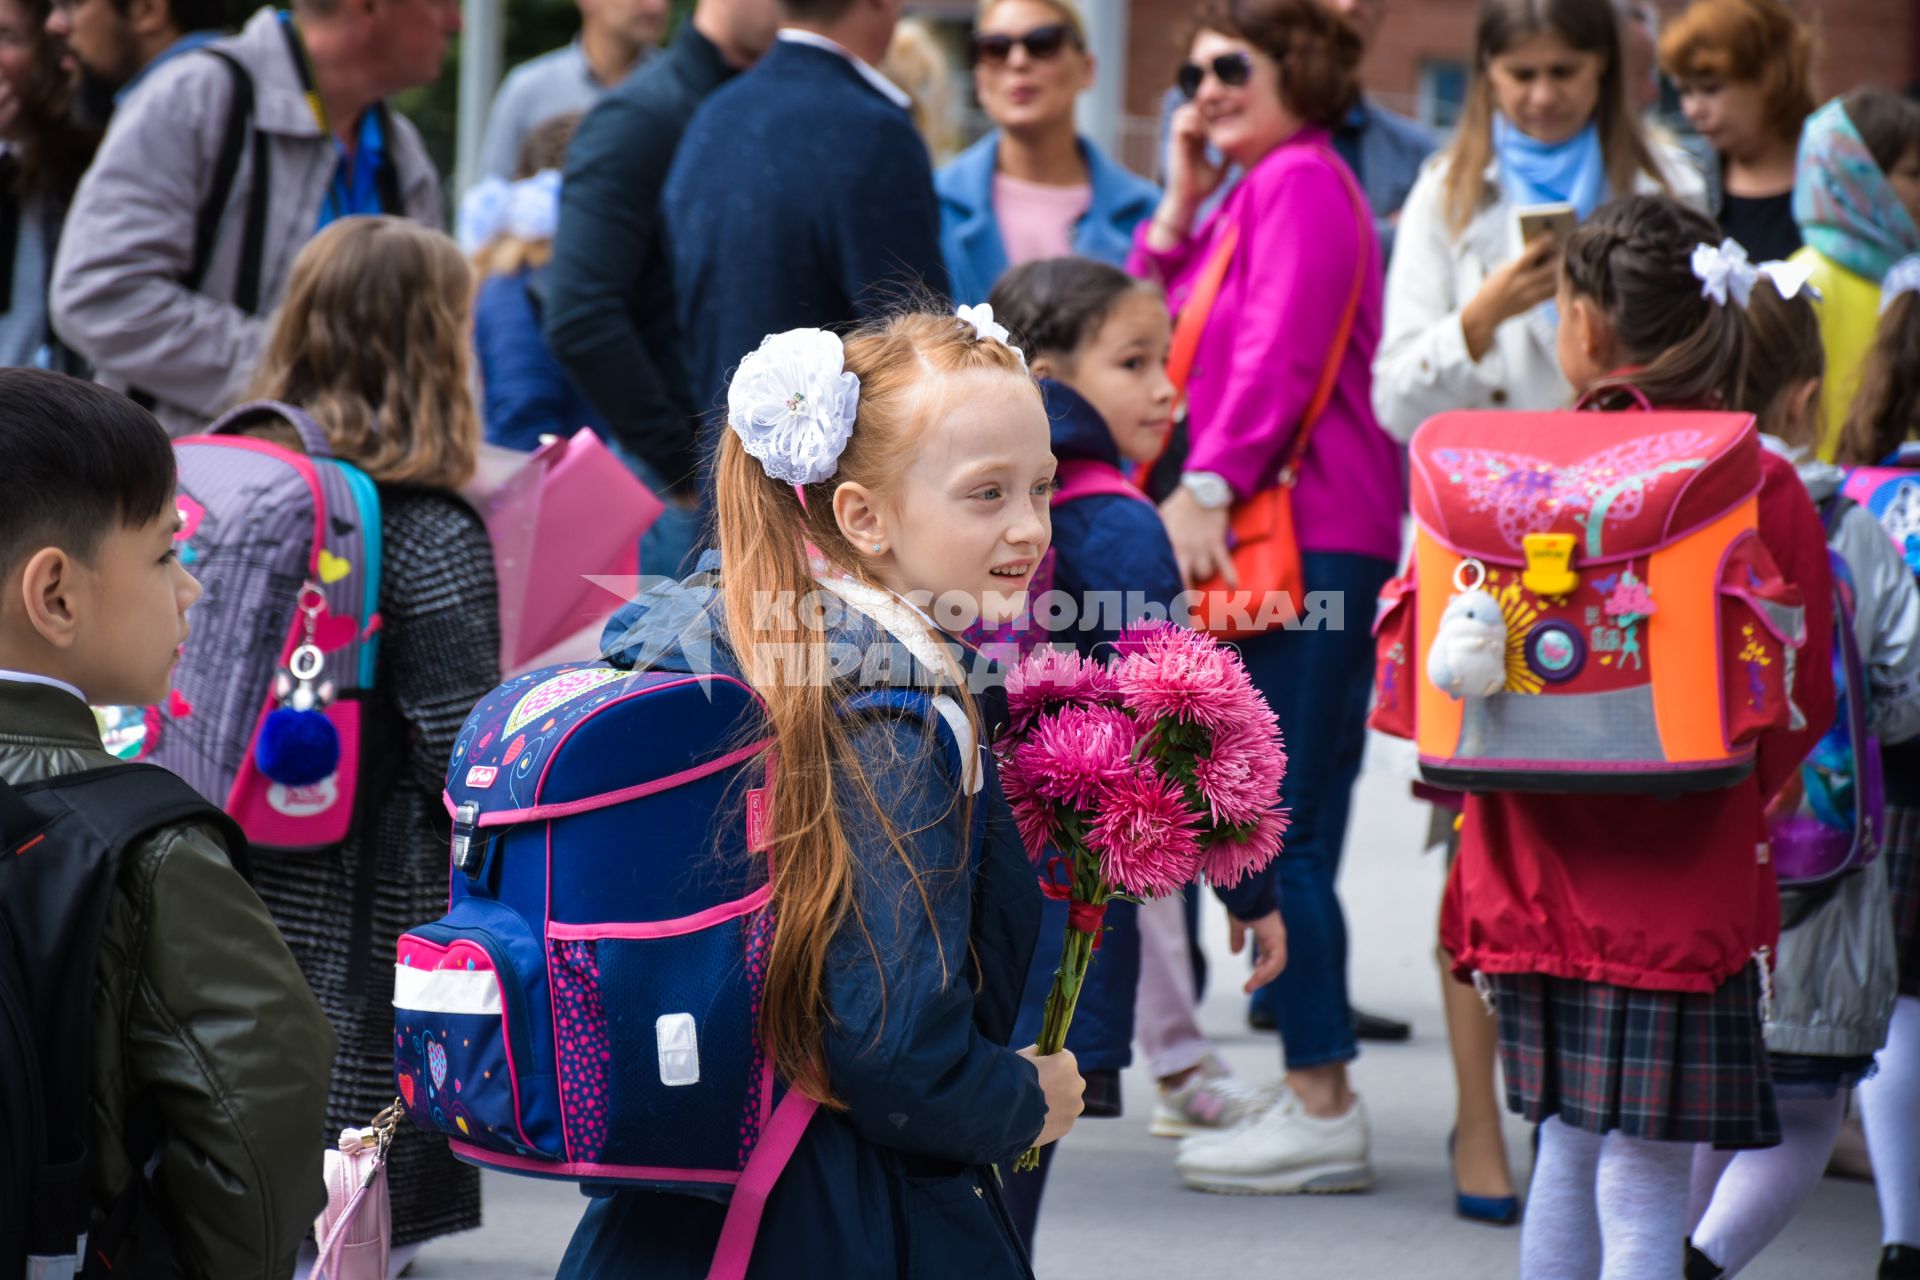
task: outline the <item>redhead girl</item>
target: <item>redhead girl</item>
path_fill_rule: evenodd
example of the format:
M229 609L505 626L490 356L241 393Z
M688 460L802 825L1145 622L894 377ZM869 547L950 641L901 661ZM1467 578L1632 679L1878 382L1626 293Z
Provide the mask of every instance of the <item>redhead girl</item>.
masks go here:
M1018 614L1029 577L1050 542L1049 502L1056 468L1039 391L999 327L950 316L908 314L864 328L845 341L817 329L776 334L742 362L729 390L729 420L716 463L720 585L696 575L679 592L691 611L646 596L622 617L629 656L660 664L710 626L713 663L747 678L766 703L780 768L770 812L776 919L760 1023L768 1054L783 1077L823 1102L768 1199L748 1275L755 1280L804 1274L876 1280L904 1275L981 1280L1032 1276L992 1168L1065 1135L1081 1111L1083 1084L1071 1052L1040 1058L1007 1047L1041 916L1037 885L985 749L983 726L998 723L969 693L957 652L916 600L995 626ZM687 1196L625 1191L593 1202L559 1272L567 1279L704 1277L726 1206ZM884 672L887 686L876 690L862 674Z

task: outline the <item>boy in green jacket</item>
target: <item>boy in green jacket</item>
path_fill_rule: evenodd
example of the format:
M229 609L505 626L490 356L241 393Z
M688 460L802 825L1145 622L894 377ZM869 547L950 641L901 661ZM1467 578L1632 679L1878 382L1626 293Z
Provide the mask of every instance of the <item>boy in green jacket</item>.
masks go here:
M171 1255L173 1275L224 1280L287 1280L312 1219L323 1204L324 1105L335 1038L289 950L213 829L192 823L161 828L130 848L122 862L95 973L89 1061L55 1065L89 1075L89 1142L95 1238L111 1235L105 1220L145 1176L135 1256ZM0 506L0 777L16 785L113 765L88 704L155 704L163 701L199 587L174 554L176 465L166 435L150 415L119 395L90 383L34 369L0 369L0 467L8 491Z

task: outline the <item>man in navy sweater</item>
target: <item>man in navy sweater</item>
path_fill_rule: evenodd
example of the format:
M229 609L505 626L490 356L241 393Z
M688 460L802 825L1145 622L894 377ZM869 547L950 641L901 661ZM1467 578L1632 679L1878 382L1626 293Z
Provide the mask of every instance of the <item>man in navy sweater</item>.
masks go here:
M689 386L706 421L701 440L709 457L716 424L724 419L726 383L733 368L769 334L799 327L841 327L882 314L905 299L948 293L948 282L939 244L939 217L928 154L908 115L908 98L876 71L898 20L900 0L781 0L784 25L774 46L756 66L711 94L690 122L667 181L663 209Z
M681 359L669 264L659 218L662 193L681 134L703 100L766 51L779 24L772 0L700 0L670 47L609 93L582 121L569 149L553 260L545 279L545 330L554 353L606 423L613 440L669 506L642 542L641 565L647 573L676 573L699 537L697 419Z

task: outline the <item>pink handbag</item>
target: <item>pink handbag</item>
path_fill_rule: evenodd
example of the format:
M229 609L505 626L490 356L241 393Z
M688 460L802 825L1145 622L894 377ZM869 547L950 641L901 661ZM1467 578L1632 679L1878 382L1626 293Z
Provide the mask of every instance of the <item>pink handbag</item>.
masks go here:
M386 1173L386 1155L404 1110L399 1098L380 1114L367 1129L343 1129L337 1147L326 1152L323 1171L329 1201L314 1223L319 1256L307 1280L386 1280L391 1245L391 1213Z
M589 428L582 428L570 438L554 438L529 455L484 448L476 476L466 491L487 526L494 553L502 628L502 671L512 673L553 660L554 649L584 632L589 636L587 660L598 656L598 628L635 592L639 540L665 507Z

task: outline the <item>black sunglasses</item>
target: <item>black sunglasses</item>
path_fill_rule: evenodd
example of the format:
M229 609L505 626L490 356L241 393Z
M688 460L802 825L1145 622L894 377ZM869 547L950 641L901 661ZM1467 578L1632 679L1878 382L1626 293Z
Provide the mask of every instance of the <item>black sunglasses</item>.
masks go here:
M1019 36L996 33L972 35L971 47L975 63L995 66L1005 63L1016 45L1024 47L1031 59L1044 62L1055 57L1070 43L1077 43L1070 28L1064 24L1051 24L1035 28Z
M1218 55L1205 65L1189 62L1178 68L1176 82L1183 95L1190 100L1198 95L1208 69L1224 85L1230 87L1243 87L1249 82L1253 68L1252 59L1244 51Z

